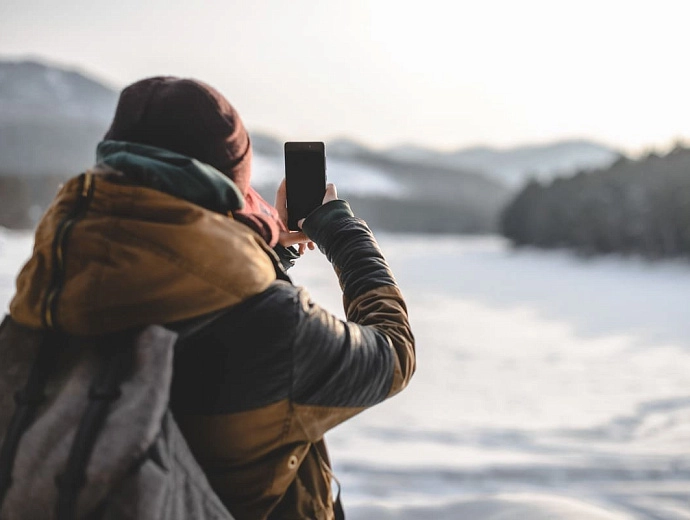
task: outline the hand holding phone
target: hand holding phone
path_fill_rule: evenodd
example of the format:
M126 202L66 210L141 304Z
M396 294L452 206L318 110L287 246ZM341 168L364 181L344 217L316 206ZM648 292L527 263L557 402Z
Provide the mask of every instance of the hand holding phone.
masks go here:
M286 142L284 146L285 158L285 170L287 205L287 225L289 230L299 231L298 222L322 204L326 189L326 176L325 147L323 142Z
M279 242L283 247L297 246L300 257L307 249L314 250L316 245L301 231L280 231ZM284 179L279 186L276 195L275 206L278 211L281 221L287 226L286 183ZM338 199L337 189L334 184L327 184L325 194L321 204L325 204ZM304 218L297 222L300 229Z

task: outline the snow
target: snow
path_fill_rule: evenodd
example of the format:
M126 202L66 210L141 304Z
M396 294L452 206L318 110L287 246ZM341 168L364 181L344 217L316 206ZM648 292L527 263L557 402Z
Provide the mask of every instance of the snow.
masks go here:
M357 518L401 520L414 519L454 520L461 519L502 520L612 520L625 520L634 518L628 515L608 511L564 497L533 494L515 495L506 494L488 498L477 498L439 504L429 507L404 504L392 507L384 506L367 506L357 510Z
M44 72L45 82L50 86L60 102L65 105L72 104L76 101L72 92L72 87L66 78L63 72L54 68L46 68Z
M407 299L418 348L418 372L404 393L340 426L327 436L351 518L498 518L599 518L690 518L690 348L690 324L686 317L690 288L690 265L672 262L652 264L636 259L606 258L586 261L564 253L513 250L500 238L383 236L379 239ZM321 255L310 253L295 267L294 278L309 289L314 299L342 316L336 278ZM548 517L546 501L555 499L564 509Z
M340 193L373 197L380 196L391 198L403 198L408 194L408 190L400 183L387 174L375 168L366 166L356 162L339 159L327 158L327 181L335 183ZM255 154L252 159L252 182L258 186L278 186L284 176L284 167L282 157L271 157Z
M638 259L605 258L585 260L563 253L511 249L501 238L478 238L381 235L380 242L407 299L418 351L418 370L409 387L398 396L350 420L327 435L348 519L567 519L690 519L690 328L686 310L690 292L690 266L679 262L648 263ZM308 252L291 272L296 282L306 286L316 301L342 317L341 299L335 275L321 253ZM0 231L0 303L6 307L14 288L13 278L32 248L29 234Z
M10 300L15 291L15 279L19 270L29 257L31 253L33 245L33 236L28 233L15 232L6 230L0 227L0 312L4 313L8 312Z
M328 159L328 173L329 182L334 182L338 188L344 193L366 196L382 196L390 198L402 198L409 194L408 189L388 175L371 167L343 160Z

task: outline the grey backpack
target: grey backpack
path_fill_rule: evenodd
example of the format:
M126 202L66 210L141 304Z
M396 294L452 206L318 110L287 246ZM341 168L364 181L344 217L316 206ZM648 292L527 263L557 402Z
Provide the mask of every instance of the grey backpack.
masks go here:
M154 325L141 330L93 338L78 338L25 328L6 316L0 329L0 520L37 519L87 519L91 520L166 519L233 520L232 516L214 493L187 445L168 407L175 345L179 338L176 332Z

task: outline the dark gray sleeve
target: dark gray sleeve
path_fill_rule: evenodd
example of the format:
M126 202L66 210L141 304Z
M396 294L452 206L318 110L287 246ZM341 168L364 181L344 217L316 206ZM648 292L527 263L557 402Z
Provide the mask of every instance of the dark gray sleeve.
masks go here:
M347 322L341 321L311 302L305 292L301 293L297 311L298 321L294 347L294 397L299 403L338 407L366 407L378 403L404 387L414 372L415 362L414 340L409 325L406 306L390 269L370 230L364 221L354 216L346 201L336 200L323 205L306 218L303 228L308 237L315 242L333 265L341 284Z
M394 277L371 231L364 221L354 216L348 203L343 200L334 200L322 206L310 214L304 222L303 229L309 238L315 242L336 270L345 298L352 300L371 289L385 285L395 285Z
M367 407L382 401L387 397L392 383L395 364L395 353L386 336L375 328L342 321L312 302L305 291L300 291L297 310L297 333L294 339L293 353L293 400L300 404L339 407Z

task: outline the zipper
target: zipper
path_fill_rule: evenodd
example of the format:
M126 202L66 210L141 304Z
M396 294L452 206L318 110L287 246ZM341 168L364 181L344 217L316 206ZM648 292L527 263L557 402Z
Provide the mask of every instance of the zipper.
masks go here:
M94 181L92 172L87 172L81 175L81 184L77 201L72 209L57 226L52 246L52 264L53 268L52 277L42 309L42 320L44 327L51 329L57 329L56 318L57 301L64 284L65 268L65 252L67 241L75 223L85 215L94 192Z

